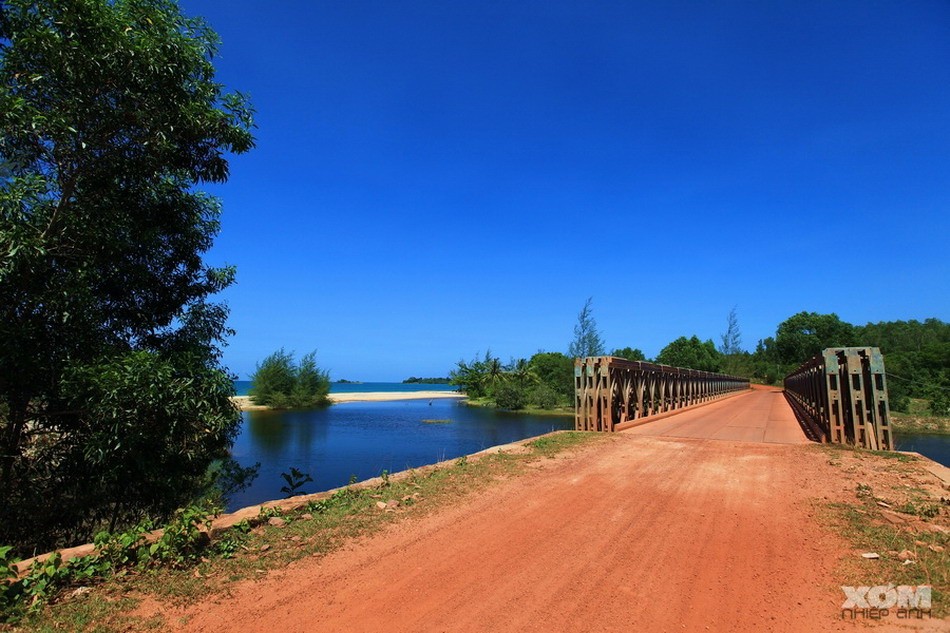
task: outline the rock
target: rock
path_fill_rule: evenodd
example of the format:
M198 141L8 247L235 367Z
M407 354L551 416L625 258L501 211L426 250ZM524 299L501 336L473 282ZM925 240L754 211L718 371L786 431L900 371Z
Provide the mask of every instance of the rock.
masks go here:
M283 527L286 525L286 521L279 517L268 517L267 524L274 527Z
M915 557L914 553L910 551L905 549L906 550L901 551L897 556L900 560L905 561L916 558Z
M394 509L400 506L400 501L399 501L395 499L391 499L386 502L385 506L388 508Z
M907 518L895 512L888 510L881 510L881 517L885 520L892 524L896 525L903 524L907 522Z
M263 544L259 549L259 551L264 552L265 552L271 549L271 545L269 544Z
M388 508L386 503L382 501L378 501L377 503L376 501L376 507L380 509L384 509Z
M871 552L872 553L862 553L861 556L865 559L878 559L880 558L879 554Z
M906 559L903 563L904 566L913 564L917 561L909 559L907 561Z
M300 515L299 519L304 520L312 520L313 518L312 514L308 513L307 513Z

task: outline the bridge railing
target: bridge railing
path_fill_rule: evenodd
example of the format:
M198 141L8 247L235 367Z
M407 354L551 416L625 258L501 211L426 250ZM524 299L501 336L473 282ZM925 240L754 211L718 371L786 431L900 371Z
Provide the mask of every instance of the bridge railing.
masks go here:
M616 431L633 426L644 418L711 401L749 388L749 380L726 375L606 356L575 359L575 429L583 431Z
M785 378L785 392L793 407L820 441L849 444L873 450L892 450L893 443L889 422L889 408L883 357L878 348L843 347L826 349L814 356Z

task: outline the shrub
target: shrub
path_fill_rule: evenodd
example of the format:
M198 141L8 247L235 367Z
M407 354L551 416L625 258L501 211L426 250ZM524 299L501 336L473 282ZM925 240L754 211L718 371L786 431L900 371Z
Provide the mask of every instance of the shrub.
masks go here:
M536 407L543 409L551 409L556 407L562 400L554 389L547 385L542 384L535 387L529 392L529 402Z
M526 391L522 386L511 383L503 383L497 387L495 394L495 402L498 407L504 409L516 410L524 408L527 403L527 395Z
M946 416L950 415L950 394L946 391L939 391L935 389L931 395L930 406L931 414L935 416Z
M307 354L295 365L292 353L287 353L282 348L259 363L252 379L252 385L249 391L253 403L279 409L290 408L309 408L328 404L330 381L328 373L319 369L316 364L314 352Z

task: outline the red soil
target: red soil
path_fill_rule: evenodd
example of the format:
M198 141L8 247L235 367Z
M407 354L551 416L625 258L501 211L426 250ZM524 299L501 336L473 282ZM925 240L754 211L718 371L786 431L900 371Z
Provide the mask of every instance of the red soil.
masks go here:
M527 475L491 485L477 494L423 518L406 520L321 559L305 559L261 579L237 584L231 596L168 616L170 626L185 618L181 631L393 632L598 631L827 631L855 629L837 617L843 597L833 572L839 556L853 551L814 519L814 499L853 498L853 487L834 480L822 451L798 444L770 444L693 438L657 437L622 433L563 458L543 460ZM768 415L780 394L763 390L706 408L742 429L742 415Z

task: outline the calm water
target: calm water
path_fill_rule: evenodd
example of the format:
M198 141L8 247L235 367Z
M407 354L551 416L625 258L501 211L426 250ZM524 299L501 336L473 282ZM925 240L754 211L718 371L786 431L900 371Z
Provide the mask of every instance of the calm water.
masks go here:
M946 466L950 467L950 436L930 435L896 434L896 450L915 451L933 460Z
M453 391L458 390L456 386L445 384L413 384L378 382L365 382L367 383L347 384L331 383L330 392L356 392L360 393L373 392L400 392L423 391ZM234 381L236 395L247 395L251 384L249 380Z
M353 474L360 480L377 476L384 470L395 472L469 454L488 447L573 427L573 418L566 416L532 416L463 405L452 399L436 399L431 401L373 402L343 403L319 410L282 412L256 411L243 412L242 431L234 443L233 456L244 466L261 463L259 475L250 488L232 498L228 511L285 496L279 489L285 484L280 475L292 466L311 475L315 481L301 488L309 493L345 485ZM423 419L452 420L447 424L426 424Z

